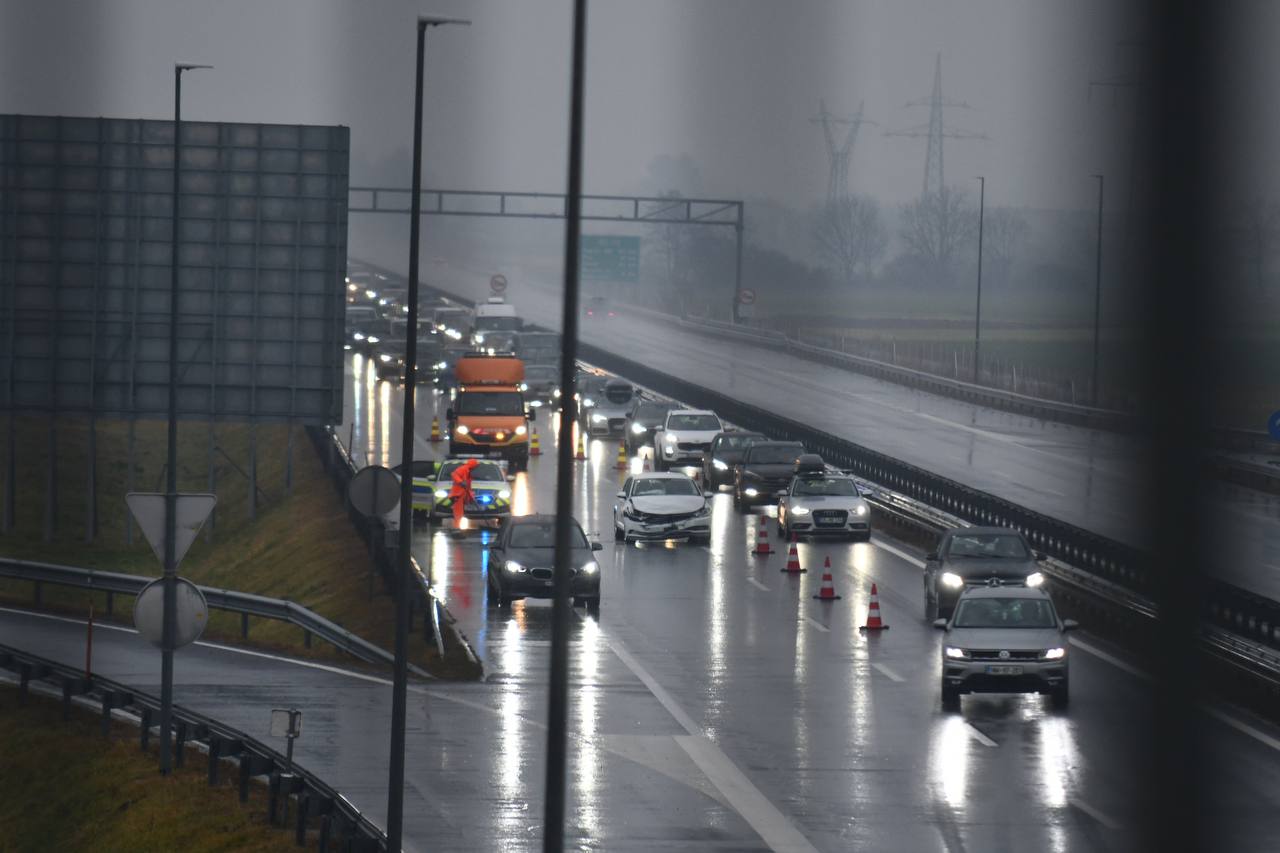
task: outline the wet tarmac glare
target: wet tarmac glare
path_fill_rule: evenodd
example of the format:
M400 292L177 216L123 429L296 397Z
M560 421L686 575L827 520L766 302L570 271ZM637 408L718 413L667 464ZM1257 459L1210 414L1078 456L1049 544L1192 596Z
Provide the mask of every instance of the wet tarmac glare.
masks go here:
M783 556L751 556L758 517L734 512L727 493L714 498L712 544L623 546L610 536L614 496L623 474L615 468L617 442L595 440L572 472L576 517L601 543L603 598L598 620L577 609L573 623L571 834L587 849L683 849L1120 850L1129 846L1139 804L1135 801L1148 696L1143 680L1078 647L1072 653L1072 708L1056 714L1038 697L965 697L961 714L941 714L938 703L939 635L924 622L918 554L900 542L799 544L804 576L782 575ZM483 766L471 795L448 811L466 840L533 845L538 833L550 623L549 603L525 600L502 612L488 606L483 530L459 541L438 528L417 525L415 550L486 667L484 686L432 688L431 697L464 697L476 711L461 728L441 728L438 713L449 700L425 702L429 723L415 744L425 762L411 765L415 784L443 801L461 799L450 775L459 749ZM1224 774L1249 794L1230 795L1240 849L1264 849L1275 841L1272 811L1280 797L1280 757L1223 728ZM352 397L372 402L346 431L357 449L368 439L370 458L398 462L399 395L368 387L358 368L351 374ZM537 424L544 452L513 484L517 513L545 511L552 505L556 474L554 421L544 414ZM879 636L860 635L872 579L891 630ZM830 556L841 602L814 602L823 558ZM424 386L417 417L423 436L444 404ZM448 445L418 441L418 452L443 456ZM431 742L442 735L457 746L453 753Z

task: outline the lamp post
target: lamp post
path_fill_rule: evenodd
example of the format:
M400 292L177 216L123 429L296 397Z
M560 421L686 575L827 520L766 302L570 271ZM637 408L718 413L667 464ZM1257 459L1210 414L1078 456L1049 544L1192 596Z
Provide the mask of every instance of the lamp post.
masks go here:
M1103 221L1104 177L1101 173L1092 175L1098 180L1098 198L1095 275L1094 333L1091 390L1091 404L1096 407L1099 403L1100 322Z
M398 540L396 556L396 610L395 653L387 815L387 850L398 853L402 848L407 678L407 655L410 587L409 583L413 521L412 506L414 431L414 405L416 378L416 352L418 313L422 125L425 36L427 28L449 24L469 25L469 20L437 16L419 16L417 20L411 192L410 248L409 253L403 416L402 420L401 487Z
M978 385L980 377L980 334L981 312L982 278L984 222L985 202L985 176L978 176L977 179L980 183L980 198L978 244L977 277L977 288L975 318L975 344L973 368L973 383Z
M163 591L160 732L160 773L168 776L172 766L171 734L172 730L173 677L173 658L176 627L176 573L177 429L179 251L179 196L181 105L181 84L183 71L213 68L209 65L186 63L174 63L174 111L172 165L171 254L168 403Z

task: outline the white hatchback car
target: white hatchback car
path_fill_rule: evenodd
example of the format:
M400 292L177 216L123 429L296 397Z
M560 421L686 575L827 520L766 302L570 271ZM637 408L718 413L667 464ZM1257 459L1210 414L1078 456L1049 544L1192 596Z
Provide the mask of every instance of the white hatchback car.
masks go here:
M674 472L647 472L626 478L613 509L615 540L628 542L650 540L685 539L705 544L710 541L710 526L711 506L695 481L686 474Z

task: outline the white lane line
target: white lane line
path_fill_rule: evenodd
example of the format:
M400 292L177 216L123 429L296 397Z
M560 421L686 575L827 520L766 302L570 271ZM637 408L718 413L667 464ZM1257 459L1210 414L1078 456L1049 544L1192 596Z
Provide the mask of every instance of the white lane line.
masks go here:
M804 621L821 632L829 633L830 629L818 621L809 616L805 616Z
M904 682L904 678L891 669L887 665L876 662L871 664L873 668L880 672L894 682Z
M1131 675L1145 681L1152 681L1152 676L1143 670L1076 637L1071 637L1069 642L1072 646L1112 665Z
M1118 830L1122 829L1122 825L1117 821L1084 801L1077 798L1070 798L1067 803L1087 815L1107 829L1114 830Z
M39 612L7 607L0 607L0 612L12 613L17 615L34 617L83 626L87 624L85 619L80 619ZM120 632L136 634L137 630L105 622L95 622L95 628L103 628Z
M677 742L737 812L741 814L775 853L817 853L816 849L714 743L702 736L676 736Z
M1210 707L1205 709L1210 716L1237 731L1276 751L1280 751L1280 740L1228 714L1220 709Z
M872 544L879 548L888 552L918 567L922 568L925 566L925 562L919 558L888 543L878 537L872 539Z
M817 851L781 811L764 796L721 749L707 737L700 727L627 649L620 640L605 638L612 651L646 687L689 735L674 737L715 787L775 853L817 853Z
M749 584L760 590L764 592L769 592L770 588L766 586L754 578L748 576L747 580Z
M996 747L999 745L970 723L964 725L972 737L980 743L988 747Z

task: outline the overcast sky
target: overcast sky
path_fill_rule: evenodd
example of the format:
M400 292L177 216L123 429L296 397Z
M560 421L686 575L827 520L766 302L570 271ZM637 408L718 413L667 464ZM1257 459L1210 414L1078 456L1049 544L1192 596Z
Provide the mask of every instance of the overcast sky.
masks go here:
M948 124L990 136L988 141L947 141L945 167L948 182L975 188L974 175L986 174L989 204L1087 208L1093 201L1092 172L1117 173L1129 160L1122 133L1133 113L1133 91L1090 91L1089 82L1131 71L1133 28L1117 16L1113 0L1052 3L1035 0L883 0L592 0L589 24L587 190L602 193L678 189L687 194L774 199L793 205L812 204L826 192L827 164L821 130L810 121L822 97L833 112L850 114L862 100L875 125L862 128L850 169L852 188L901 202L921 191L926 140L888 137L882 131L928 125L928 108L903 106L930 93L935 55L942 56L944 95L970 103L974 110L947 110ZM184 118L350 125L356 178L377 160L409 147L415 13L429 11L471 17L474 26L435 29L428 34L426 152L428 181L458 188L562 191L564 181L570 3L566 0L460 0L349 2L334 0L0 0L0 111L168 118L172 109L172 61L212 62L217 69L189 76L184 87ZM686 186L658 187L647 171L658 155L685 156L697 169L669 174L657 183L681 180Z

